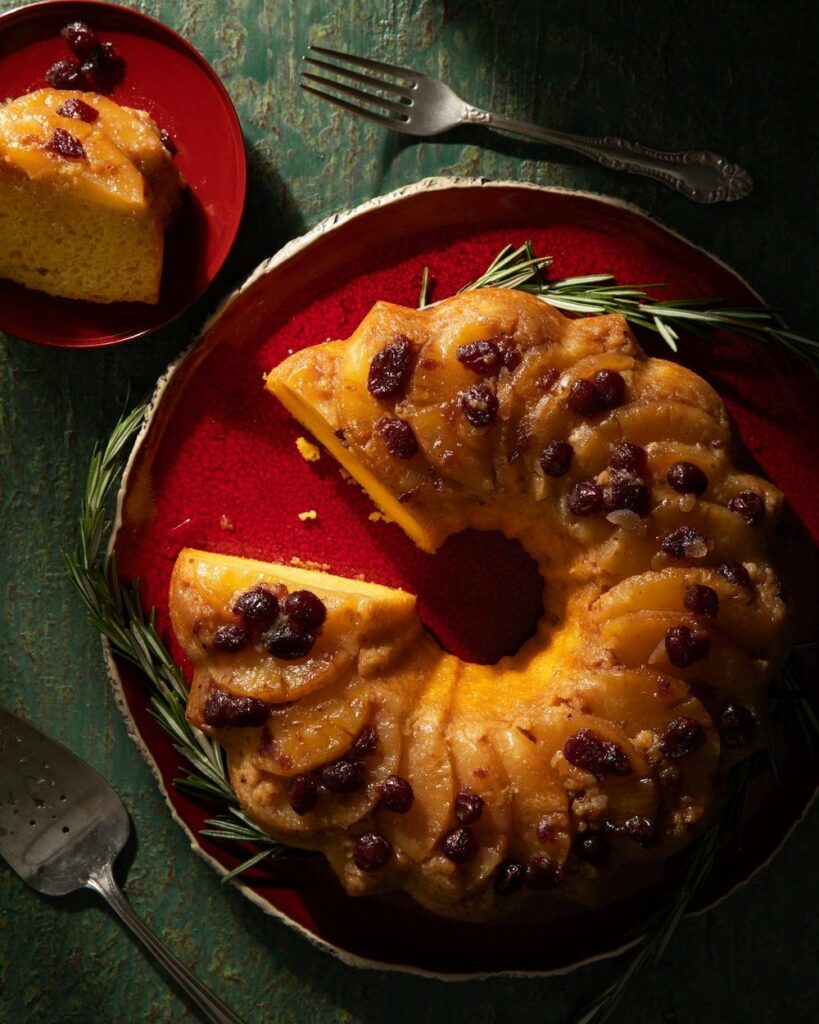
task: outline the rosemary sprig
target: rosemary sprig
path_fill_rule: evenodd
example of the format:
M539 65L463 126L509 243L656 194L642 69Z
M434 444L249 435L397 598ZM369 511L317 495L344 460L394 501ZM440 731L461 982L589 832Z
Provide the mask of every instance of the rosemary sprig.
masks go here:
M658 334L673 352L678 352L681 329L703 337L714 331L725 331L764 343L773 343L789 358L808 367L819 377L819 341L787 330L773 311L765 308L726 307L717 299L658 300L648 290L659 288L661 284L619 285L611 274L600 274L575 276L553 281L545 280L539 272L553 262L552 257L536 257L531 241L517 247L508 244L477 279L462 288L462 292L488 287L514 288L536 295L560 311L583 315L622 314L630 323Z
M185 714L188 692L186 681L157 633L153 611L146 615L141 606L137 584L124 589L119 582L114 556L101 557L102 543L109 527L108 500L112 487L120 478L130 443L141 428L148 407L142 404L120 420L104 448L93 451L80 518L79 540L75 551L64 556L68 575L87 608L89 621L106 639L113 652L140 669L151 687L150 711L170 737L173 747L191 766L184 776L173 781L180 790L227 805L227 811L208 821L202 834L231 841L251 842L262 848L223 878L227 882L265 858L277 858L304 853L274 841L244 814L231 787L223 748L187 723Z

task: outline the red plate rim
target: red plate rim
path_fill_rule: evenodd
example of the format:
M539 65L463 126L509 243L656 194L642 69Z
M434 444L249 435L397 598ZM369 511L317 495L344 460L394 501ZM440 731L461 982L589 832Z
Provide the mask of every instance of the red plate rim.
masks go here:
M0 321L0 331L6 331L27 341L47 347L62 348L100 348L119 344L152 334L175 320L190 308L206 291L224 265L236 239L244 213L247 191L247 163L242 126L232 100L222 81L202 54L185 38L160 20L139 10L102 0L36 0L36 2L16 7L0 15L0 35L21 22L46 14L51 19L63 8L69 17L85 10L106 12L110 17L122 20L123 24L149 24L157 36L166 38L203 72L220 101L230 125L229 143L236 166L236 190L223 235L223 242L205 277L179 304L171 305L155 318L150 317L151 307L146 307L145 321L142 325L67 341L36 322L22 334L19 321L7 326ZM62 299L42 293L35 293L46 307L54 303L82 304L78 301ZM19 288L13 282L1 282ZM191 192L197 191L188 183Z
M431 177L371 199L356 207L329 216L303 235L293 239L274 255L260 264L237 290L225 299L203 327L198 337L170 366L158 382L142 427L133 445L118 491L115 521L108 547L109 554L114 550L118 533L123 524L123 503L137 455L148 433L152 418L171 379L234 301L262 276L269 274L324 235L377 207L400 201L424 191L470 188L529 190L578 197L625 210L640 217L721 267L764 304L762 299L752 286L725 262L666 226L635 205L619 199L586 191L514 181L490 181L480 178ZM564 974L586 964L613 957L627 950L639 940L633 939L565 966L540 970L499 970L441 973L415 965L378 961L365 958L335 945L291 918L237 878L234 883L243 893L266 913L282 921L317 946L352 966L381 970L391 970L449 981L478 979L495 976L548 976ZM103 641L104 655L116 702L124 717L127 730L150 767L173 818L184 830L194 851L223 877L229 871L222 863L201 847L198 836L180 815L172 802L160 768L137 726L129 705L119 668L107 642ZM777 847L743 877L689 913L697 915L717 905L746 884L771 861L815 801L819 788L818 784Z

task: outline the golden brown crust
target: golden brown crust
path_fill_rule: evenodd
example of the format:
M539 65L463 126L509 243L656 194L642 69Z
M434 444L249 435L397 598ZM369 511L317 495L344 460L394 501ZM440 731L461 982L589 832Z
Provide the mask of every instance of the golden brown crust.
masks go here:
M280 839L322 850L351 894L401 887L439 913L485 917L510 903L493 886L511 860L532 882L581 899L601 899L619 866L646 857L664 857L690 839L713 805L721 770L758 743L766 717L766 685L782 660L785 612L767 546L782 496L770 484L733 467L727 414L717 394L696 375L673 363L646 358L620 316L569 321L533 297L503 289L458 296L422 313L379 302L351 338L298 352L271 373L267 384L420 546L433 551L450 533L464 528L497 529L518 540L537 561L547 584L538 632L520 651L492 666L467 664L443 652L418 629L389 664L365 678L359 669L281 708L262 729L220 729L239 796L248 813ZM357 759L336 723L344 723L351 742L366 724L378 734L377 748L365 757L361 789L343 796L321 786L322 765L340 756ZM385 397L367 387L374 358L397 338L411 343L412 367L403 387ZM597 380L600 372L619 375L623 393L606 408L579 413L570 396L577 381ZM515 354L490 374L469 369L459 348L482 340ZM419 451L396 458L376 424L384 416L410 424ZM388 842L391 855L383 867L363 871L356 854L359 837L372 832ZM461 395L477 383L496 400L486 424L469 423ZM415 801L400 814L386 806L379 788L391 773L410 783ZM289 789L296 770L318 780L316 809L296 813ZM541 454L555 439L572 445L571 466L560 476L545 472ZM668 481L670 468L688 462L701 468L707 484L682 492ZM624 471L613 454L624 441L642 448L645 467ZM600 507L579 515L573 494L582 480L599 489ZM248 696L268 669L257 651L249 685L219 684ZM289 753L286 767L264 752L277 729ZM189 657L211 672L208 642L195 649L181 637ZM751 490L758 497L755 523L733 500ZM461 792L478 799L480 814L469 816L455 799ZM617 497L624 485L638 488L622 504ZM293 760L301 728L304 752Z

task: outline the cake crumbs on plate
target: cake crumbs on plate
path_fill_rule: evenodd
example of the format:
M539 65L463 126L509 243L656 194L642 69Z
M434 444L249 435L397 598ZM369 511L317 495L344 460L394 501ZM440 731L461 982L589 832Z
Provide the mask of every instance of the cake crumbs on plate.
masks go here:
M303 522L310 520L315 520L318 518L318 514L315 509L311 509L306 511L298 513L298 518Z
M377 522L392 523L395 521L379 510L375 510L368 514L368 520L372 522Z
M301 457L308 462L316 462L320 459L321 455L320 449L314 444L301 435L296 439L295 443Z
M316 562L311 560L304 560L296 556L292 556L289 561L289 564L295 567L313 570L323 572L329 572L330 568L329 564Z
M230 518L226 514L222 514L220 517L219 525L222 530L232 532L235 528L234 524Z

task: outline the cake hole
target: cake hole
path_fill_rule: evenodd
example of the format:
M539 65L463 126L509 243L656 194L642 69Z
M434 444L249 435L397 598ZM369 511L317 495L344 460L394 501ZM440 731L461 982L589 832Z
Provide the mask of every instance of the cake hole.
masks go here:
M543 596L544 583L535 561L519 543L496 531L467 530L449 538L434 556L425 559L419 575L412 583L418 597L418 611L424 625L443 649L465 661L480 664L494 664L505 656L516 653L533 635L544 611Z

